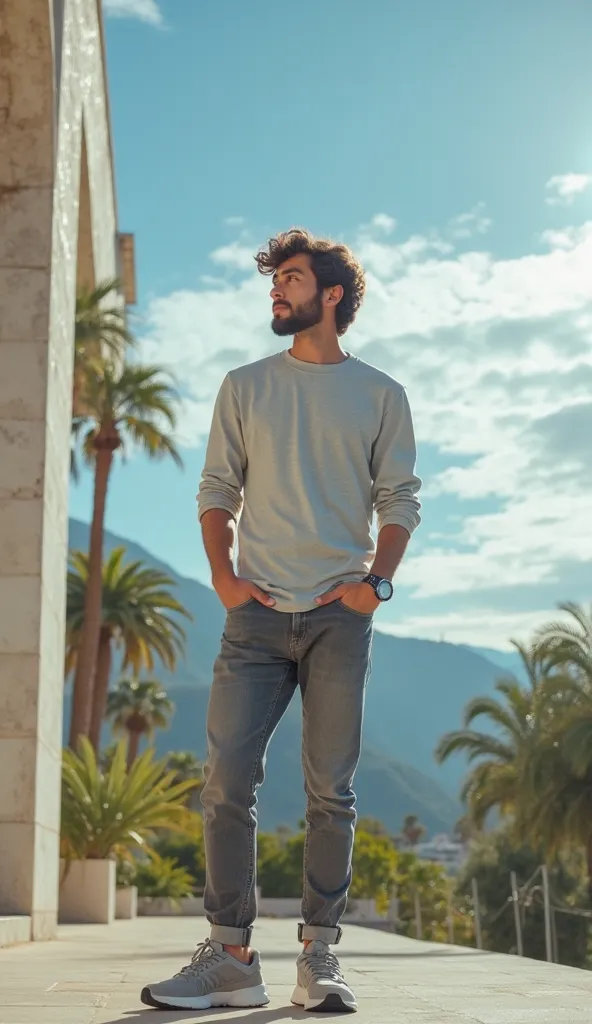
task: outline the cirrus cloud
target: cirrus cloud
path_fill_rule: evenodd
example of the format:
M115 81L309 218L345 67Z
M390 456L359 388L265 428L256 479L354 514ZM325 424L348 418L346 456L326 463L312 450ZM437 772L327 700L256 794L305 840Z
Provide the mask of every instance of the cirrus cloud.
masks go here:
M155 0L103 0L103 8L107 16L123 18L134 18L155 26L160 27L165 23L161 12Z

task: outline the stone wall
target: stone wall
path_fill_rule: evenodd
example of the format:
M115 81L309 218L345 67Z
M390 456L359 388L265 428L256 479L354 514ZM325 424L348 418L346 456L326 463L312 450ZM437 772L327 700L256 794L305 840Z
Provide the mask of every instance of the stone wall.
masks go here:
M73 321L79 262L99 280L117 275L117 227L101 26L97 0L60 0L55 34L52 4L46 0L2 0L0 12L0 689L0 912L29 915L33 939L55 934L57 908L67 509L73 354ZM79 247L78 218L80 195L87 210ZM53 39L62 44L60 53L54 54ZM84 138L87 158L81 160Z

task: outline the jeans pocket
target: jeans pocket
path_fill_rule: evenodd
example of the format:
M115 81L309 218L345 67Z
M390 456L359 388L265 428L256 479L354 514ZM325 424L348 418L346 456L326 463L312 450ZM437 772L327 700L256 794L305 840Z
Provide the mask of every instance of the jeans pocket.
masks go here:
M344 610L348 613L359 618L369 621L373 619L375 613L373 612L367 613L361 612L349 607L344 603L342 599L338 599L336 603Z

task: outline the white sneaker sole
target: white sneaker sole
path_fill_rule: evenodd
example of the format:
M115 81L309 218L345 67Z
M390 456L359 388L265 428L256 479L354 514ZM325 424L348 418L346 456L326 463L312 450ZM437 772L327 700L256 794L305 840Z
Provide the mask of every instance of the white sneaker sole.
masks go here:
M267 1005L270 1000L265 985L262 985L227 993L218 991L205 996L185 997L162 997L153 995L149 986L143 989L141 995L141 1001L146 1005L158 1008L173 1009L185 1009L204 1010L221 1007L242 1008L253 1008Z
M309 999L307 990L297 985L291 998L291 1002L295 1005L302 1006L307 1011L317 1010L323 1012L356 1012L358 1008L357 1003L353 995L349 997L338 991L329 992L326 996L321 999Z

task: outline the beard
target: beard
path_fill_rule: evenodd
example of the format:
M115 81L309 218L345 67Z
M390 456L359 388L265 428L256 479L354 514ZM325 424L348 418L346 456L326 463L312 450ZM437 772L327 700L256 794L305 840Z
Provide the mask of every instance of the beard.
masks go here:
M320 291L307 303L302 304L294 309L290 307L292 315L284 317L274 317L271 324L273 332L278 336L293 336L299 333L310 329L321 322L323 310L321 293Z

